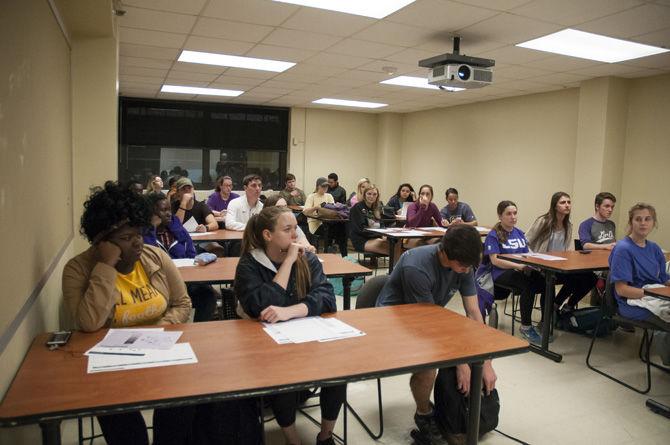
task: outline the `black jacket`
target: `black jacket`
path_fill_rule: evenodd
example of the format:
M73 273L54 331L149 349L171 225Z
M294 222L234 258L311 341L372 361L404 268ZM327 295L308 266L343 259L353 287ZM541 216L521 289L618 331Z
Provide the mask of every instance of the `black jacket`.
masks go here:
M327 280L320 262L317 256L311 253L305 253L311 273L311 286L304 299L298 300L295 290L295 267L292 268L287 289L285 290L273 281L276 274L274 267L262 250L254 250L255 255L248 253L241 257L236 270L234 285L236 295L246 313L253 318L257 318L264 309L271 305L285 307L304 302L308 309L308 316L317 316L325 313L337 311L333 287Z
M371 219L379 222L379 219L375 218L373 212L368 208L364 202L359 202L350 209L349 220L350 218L350 232L349 236L356 251L362 252L365 242L370 239L382 237L381 235L370 232L364 230L369 227L369 219Z

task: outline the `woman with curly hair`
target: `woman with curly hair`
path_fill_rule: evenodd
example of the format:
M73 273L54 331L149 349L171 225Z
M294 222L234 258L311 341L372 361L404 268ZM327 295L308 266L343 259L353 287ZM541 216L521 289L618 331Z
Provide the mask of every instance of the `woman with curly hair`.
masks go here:
M79 328L87 333L106 327L114 328L182 323L188 321L191 305L184 283L170 257L160 249L143 243L142 230L150 224L151 212L146 199L111 181L93 192L85 203L80 232L89 240L91 247L70 260L64 268L62 284L65 304ZM190 439L193 407L155 409L153 424L154 444L187 443ZM149 444L145 423L140 411L97 417L107 443L112 444ZM128 389L120 386L119 391Z

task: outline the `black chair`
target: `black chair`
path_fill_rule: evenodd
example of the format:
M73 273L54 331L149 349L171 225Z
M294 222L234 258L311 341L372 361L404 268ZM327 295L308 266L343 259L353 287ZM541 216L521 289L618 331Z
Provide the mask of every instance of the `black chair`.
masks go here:
M657 326L642 320L635 320L621 316L618 311L618 306L613 293L613 284L608 280L605 291L603 303L601 307L602 315L596 326L586 359L586 363L588 368L624 386L641 394L645 394L649 392L651 388L651 365L666 372L670 373L670 368L665 367L650 360L650 352L654 331L668 332ZM643 334L638 352L639 357L646 364L646 370L647 384L645 389L639 389L621 380L594 367L590 362L592 352L600 327L604 323L624 323L643 330Z
M365 282L358 295L356 301L356 309L370 308L375 307L378 296L389 277L388 275L380 275L371 278ZM382 437L383 433L383 421L382 398L381 379L377 378L378 407L379 417L379 432L375 435L351 405L347 401L346 406L352 414L372 439L376 440Z

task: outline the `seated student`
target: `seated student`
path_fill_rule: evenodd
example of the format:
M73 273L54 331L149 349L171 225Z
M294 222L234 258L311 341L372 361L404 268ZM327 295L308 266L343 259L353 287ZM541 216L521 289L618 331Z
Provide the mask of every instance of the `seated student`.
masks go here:
M143 195L144 191L144 187L142 183L135 179L131 179L125 183L125 187L129 190L133 192L138 195Z
M238 199L233 200L229 203L225 218L225 226L227 230L244 231L247 221L254 215L259 213L262 209L263 205L259 198L260 198L262 187L262 180L260 176L253 174L243 177L243 189L245 194Z
M216 186L214 192L209 195L206 202L215 217L225 217L228 206L231 200L238 198L240 196L232 191L233 184L231 176L220 176L216 181Z
M317 218L309 217L319 210L323 203L328 203L333 204L334 200L332 196L326 192L328 188L328 182L324 177L317 178L315 191L308 196L305 203L305 207L303 213L308 216L308 226L311 234L323 237L326 235L326 230L328 230L329 238L336 240L340 250L340 253L343 257L347 255L347 248L346 227L346 223L332 223L327 226ZM324 246L324 250L328 250L329 246Z
M152 211L144 198L110 181L92 193L84 205L80 231L91 244L90 248L68 261L63 272L62 286L65 305L80 330L91 333L104 327L117 328L136 326L151 326L188 322L191 306L191 302L179 273L169 256L160 249L143 243L142 230L149 225ZM153 426L154 444L187 444L190 438L193 407L154 409ZM127 413L97 416L107 444L148 444L146 426L140 410ZM144 297L140 302L132 296L141 293ZM131 389L120 386L118 391L126 391Z
M433 190L432 186L425 184L420 187L419 192L419 198L410 205L407 211L407 218L406 227L421 227L440 226L442 218L436 205L432 202L433 196Z
M349 207L353 207L355 204L363 199L362 196L363 190L370 185L370 180L367 178L361 178L358 182L356 192L352 192L349 198Z
M433 303L444 307L457 292L460 293L467 317L482 323L483 321L479 308L472 269L479 264L482 248L480 236L474 227L460 226L446 232L438 245L429 245L406 251L400 258L379 295L375 305L384 306L418 303ZM410 388L416 404L414 420L421 434L432 444L444 444L433 410L430 398L436 375L436 369L426 369L412 374L410 381ZM467 396L470 388L470 369L467 364L456 366L456 371L458 390ZM482 388L488 395L495 387L496 375L489 359L484 362Z
M579 239L584 250L600 250L598 249L612 250L616 244L616 230L615 223L609 219L611 216L615 207L616 199L613 194L606 192L601 192L596 195L595 200L595 212L594 216L582 222L579 227Z
M393 208L396 214L402 209L404 203L410 203L414 202L416 198L416 194L411 184L407 183L402 183L398 188L397 192L393 196L389 198L387 205Z
M571 203L570 195L563 192L557 192L552 195L549 211L536 219L526 235L530 249L535 252L542 253L553 251L561 251L572 250L573 246L572 235L572 225L570 221ZM594 286L596 282L596 275L591 272L564 274L556 273L556 282L563 285L553 301L556 312L560 309L562 313L572 312L577 304ZM561 307L566 300L565 306Z
M355 250L359 252L369 252L383 254L388 254L389 250L389 245L388 240L384 239L380 235L364 230L367 228L380 228L381 216L381 204L379 200L379 191L377 187L371 184L363 190L363 201L359 202L350 209L350 238ZM396 256L400 255L400 243L396 245Z
M157 175L152 175L149 179L145 193L150 194L154 193L157 194L163 194L162 191L163 185L163 181L161 177Z
M207 204L201 201L197 201L193 192L193 182L188 178L182 177L176 183L176 199L172 202L171 207L172 212L176 216L180 223L185 224L192 216L198 225L196 229L199 233L218 230L218 225L210 209Z
M328 193L332 195L335 202L338 203L346 204L347 197L346 196L346 190L339 185L339 176L335 173L330 173L327 178L328 182Z
M514 202L505 200L498 203L497 210L499 221L487 236L484 243L484 257L481 267L487 267L489 262L492 267L491 275L495 283L513 287L520 290L520 302L521 326L520 331L523 337L532 343L540 345L542 341L540 333L532 326L531 317L535 294L545 291L545 281L542 275L531 267L498 258L499 254L529 253L527 238L522 231L516 227L517 219L517 207Z
M272 207L277 206L275 207L287 208L288 205L284 197L279 194L274 194L265 200L264 204L264 208ZM316 253L316 248L310 244L305 234L299 225L296 230L297 232L297 243L304 247L306 251Z
M442 225L446 227L458 224L466 224L474 226L477 226L477 220L472 210L469 205L463 202L459 202L459 198L458 191L454 188L448 188L445 193L445 197L447 201L447 206L443 207L440 211L442 218Z
M327 280L318 257L305 251L301 245L297 244L296 219L289 209L276 206L264 209L250 219L244 233L242 253L235 275L235 291L244 310L249 316L270 323L308 316L314 316L337 311L333 287ZM317 444L335 444L332 435L338 414L346 396L346 384L321 388L320 398L322 417L321 430L317 437ZM269 397L275 417L283 432L287 443L301 444L295 426L295 416L298 405L298 392L290 392Z
M289 173L286 175L285 188L279 193L286 201L288 206L303 206L305 203L306 197L305 193L301 190L297 188L296 183L296 179L295 175Z
M147 197L152 212L151 227L146 229L143 236L145 244L158 247L170 255L172 259L195 258L196 252L191 237L176 217L172 215L167 197L163 195L152 194ZM216 307L217 294L212 286L200 283L187 283L187 290L195 310L194 322L211 321Z
M176 176L171 176L168 180L168 190L167 194L166 194L171 204L173 203L173 202L176 198L177 188L176 190L176 185L177 181L182 177L179 175L174 175Z

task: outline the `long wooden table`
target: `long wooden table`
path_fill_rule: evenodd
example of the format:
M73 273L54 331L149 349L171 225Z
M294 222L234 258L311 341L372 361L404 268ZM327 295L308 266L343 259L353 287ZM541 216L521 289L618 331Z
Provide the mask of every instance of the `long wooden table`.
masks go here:
M562 361L562 355L549 350L549 337L553 315L553 303L555 295L555 279L556 273L568 274L592 271L609 270L608 260L610 251L606 250L593 250L591 251L573 251L547 252L548 255L565 258L565 260L545 260L522 254L500 254L498 258L521 264L532 266L542 270L545 276L545 303L543 320L542 345L538 347L531 344L532 351L558 362Z
M234 282L235 272L239 259L236 257L230 257L226 258L217 258L217 261L204 266L180 267L179 270L184 281L188 283L192 283L196 282L214 284L230 284ZM358 264L346 260L338 254L317 254L322 261L324 272L328 278L342 278L343 284L343 308L346 310L350 309L351 303L351 284L355 278L372 275L372 271Z
M656 297L659 298L666 300L670 300L670 287L668 286L663 286L665 287L653 288L645 288L644 290L644 294L650 296Z
M166 326L167 330L183 330L180 342L190 342L198 360L198 364L87 374L87 358L81 354L103 338L105 330L90 334L75 332L66 347L50 352L44 344L49 334L42 334L35 339L0 406L0 427L39 423L42 429L43 444L60 444L60 422L66 419L207 402L256 396L403 374L422 369L452 366L463 363L472 363L471 390L474 395L480 393L483 360L523 353L527 350L528 343L435 305L416 304L340 312L331 315L365 332L365 336L336 341L278 345L263 331L260 323L250 320L236 320ZM480 397L470 397L469 444L477 443Z
M213 241L218 241L241 240L243 237L243 231L238 231L221 229L214 231L210 231L202 234L196 233L191 234L192 242Z

